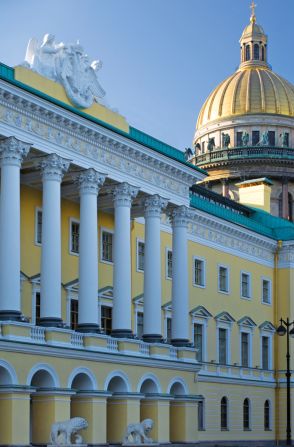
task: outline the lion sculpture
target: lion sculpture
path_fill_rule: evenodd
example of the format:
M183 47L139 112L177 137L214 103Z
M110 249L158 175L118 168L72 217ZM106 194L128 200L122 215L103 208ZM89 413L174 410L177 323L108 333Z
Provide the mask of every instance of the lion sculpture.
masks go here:
M81 436L77 432L88 427L88 422L83 418L79 417L75 417L68 420L60 422L53 423L51 427L51 444L53 445L60 446L68 444L82 444L83 440Z
M132 423L128 425L125 434L123 441L123 444L140 444L144 443L149 444L153 442L152 438L148 436L151 431L153 427L154 423L152 419L146 419L139 423Z

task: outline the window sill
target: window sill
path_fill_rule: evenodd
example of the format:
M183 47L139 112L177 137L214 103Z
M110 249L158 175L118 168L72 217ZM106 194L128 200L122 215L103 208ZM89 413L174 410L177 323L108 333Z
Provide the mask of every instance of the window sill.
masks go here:
M250 296L242 296L241 294L241 299L243 299L248 301L252 300L252 297Z
M229 428L221 428L221 430L222 432L227 431L229 431Z
M75 256L79 257L79 253L71 251L69 251L69 254Z
M253 430L250 428L245 428L242 430L248 432L251 431Z
M202 288L200 289L205 289L206 288L206 284L202 285L194 283L193 282L193 287Z
M113 265L113 261L109 261L102 259L100 259L100 262L104 264L111 265Z
M222 290L218 290L218 293L225 294L225 295L229 295L231 293L228 291Z

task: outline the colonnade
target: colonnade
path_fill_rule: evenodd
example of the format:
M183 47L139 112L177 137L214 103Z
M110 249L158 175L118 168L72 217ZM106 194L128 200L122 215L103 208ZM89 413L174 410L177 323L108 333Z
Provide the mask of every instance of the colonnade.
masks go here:
M20 170L22 161L29 151L30 145L22 142L13 137L9 137L0 141L1 182L0 216L0 320L18 320L21 315L20 292ZM41 269L41 326L62 326L61 307L61 184L63 176L69 169L70 162L56 154L45 155L39 164L43 183ZM99 331L97 302L98 280L97 200L99 189L105 181L105 175L90 168L77 175L75 179L80 194L80 244L79 267L79 304L78 327L80 331L88 332ZM140 189L125 182L113 187L113 195L115 227L113 252L114 256L113 287L114 286L112 335L116 337L132 337L131 316L131 262L130 239L131 206L133 201ZM161 341L161 270L160 219L161 213L167 205L167 200L156 194L145 199L145 253L144 308L144 340L152 342ZM187 229L190 212L186 206L180 206L172 210L173 267L172 272L172 341L175 345L182 346L189 344L188 302Z

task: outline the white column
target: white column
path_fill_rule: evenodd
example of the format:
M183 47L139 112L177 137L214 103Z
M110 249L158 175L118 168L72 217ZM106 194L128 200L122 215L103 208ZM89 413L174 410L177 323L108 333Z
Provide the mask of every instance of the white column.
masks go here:
M114 289L113 306L112 335L118 337L125 337L132 336L131 319L131 257L130 234L130 211L132 199L135 198L139 189L126 183L122 183L115 188L113 193L114 199L115 222L114 245L113 253L114 255L114 270L113 285Z
M146 198L145 205L145 248L144 271L144 325L143 340L149 342L157 342L162 340L161 321L161 254L160 231L160 220L162 209L166 207L168 201L157 195Z
M0 320L12 320L19 319L21 314L20 289L20 167L23 159L27 154L30 148L30 144L20 141L13 137L10 137L0 140L1 189L0 204Z
M187 226L191 213L188 208L184 206L180 206L172 212L173 240L172 265L172 344L179 346L184 346L189 344L189 300L188 277L188 264L187 241Z
M99 332L98 299L98 230L97 199L99 188L105 182L105 175L98 172L91 168L82 173L78 178L80 197L80 230L79 253L79 297L78 320L78 330L82 332Z
M40 302L41 306L40 312L41 314L40 323L44 326L58 326L62 324L61 311L61 198L60 187L62 178L64 174L68 169L70 162L56 154L50 154L41 161L40 166L42 170L43 188L42 221L42 242L41 265L41 298Z

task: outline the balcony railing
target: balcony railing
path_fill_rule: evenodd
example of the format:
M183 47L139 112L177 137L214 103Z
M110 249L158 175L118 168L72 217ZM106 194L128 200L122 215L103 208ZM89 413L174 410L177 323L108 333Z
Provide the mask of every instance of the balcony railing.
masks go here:
M229 160L244 159L244 158L249 159L265 158L270 159L283 159L294 160L294 149L290 148L283 147L261 146L252 146L248 147L243 147L229 148L211 151L204 154L199 155L195 157L195 161L197 165L204 165L210 163L225 161Z

